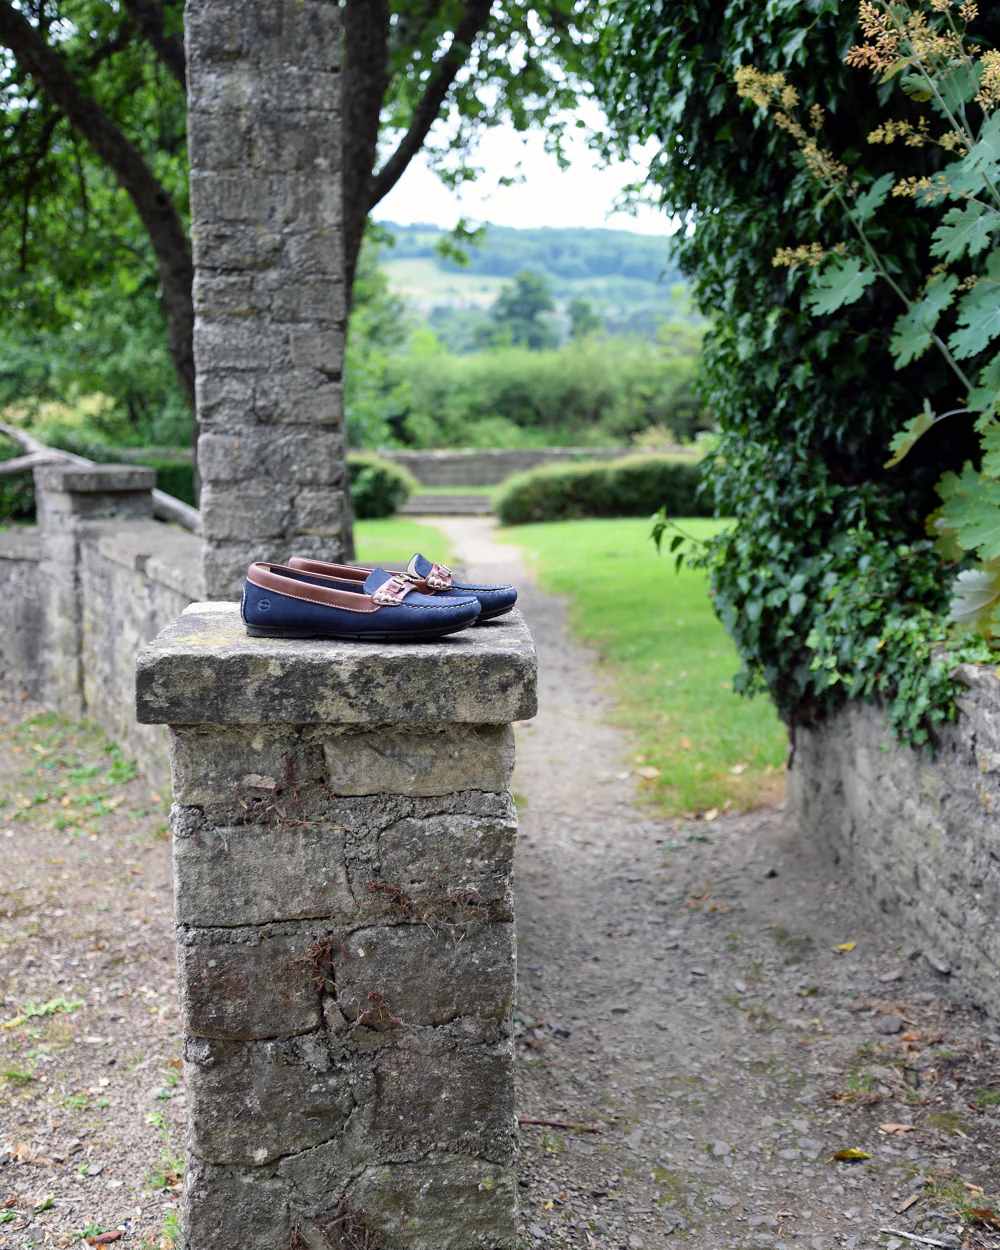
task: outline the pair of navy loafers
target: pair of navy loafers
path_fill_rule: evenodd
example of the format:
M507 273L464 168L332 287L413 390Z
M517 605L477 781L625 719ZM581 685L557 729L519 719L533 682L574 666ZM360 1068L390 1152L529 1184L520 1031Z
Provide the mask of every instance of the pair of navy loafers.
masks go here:
M509 586L479 586L456 583L449 569L416 554L405 568L397 570L358 565L345 565L294 557L286 565L258 562L249 566L240 609L248 634L254 637L321 638L372 641L414 641L435 639L507 613L516 605L516 590Z

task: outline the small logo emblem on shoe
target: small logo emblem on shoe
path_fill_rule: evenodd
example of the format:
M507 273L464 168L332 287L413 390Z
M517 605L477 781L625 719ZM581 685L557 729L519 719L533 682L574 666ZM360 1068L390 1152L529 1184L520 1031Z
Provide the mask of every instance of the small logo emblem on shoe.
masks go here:
M272 605L270 599L262 599L258 601L257 608L260 612L265 612L269 611Z

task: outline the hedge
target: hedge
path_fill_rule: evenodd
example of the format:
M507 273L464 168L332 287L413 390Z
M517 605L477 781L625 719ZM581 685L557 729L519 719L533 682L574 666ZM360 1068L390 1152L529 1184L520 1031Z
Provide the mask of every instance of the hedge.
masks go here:
M542 467L511 477L496 499L495 508L505 525L589 517L650 515L664 507L672 516L706 516L712 514L710 506L700 497L700 465L663 456L628 456L614 462Z
M419 485L416 479L405 469L385 459L369 453L351 453L348 457L348 469L354 513L357 519L374 519L393 515Z

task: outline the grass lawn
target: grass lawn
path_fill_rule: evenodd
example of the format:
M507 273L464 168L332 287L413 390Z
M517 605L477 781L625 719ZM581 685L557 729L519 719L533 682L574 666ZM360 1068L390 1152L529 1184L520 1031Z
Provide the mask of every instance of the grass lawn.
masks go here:
M509 527L498 537L522 548L546 589L570 597L573 630L610 662L620 699L621 721L638 735L637 769L650 770L642 784L666 813L676 815L755 806L780 795L787 742L785 731L767 698L747 700L733 693L730 680L739 667L735 649L712 611L703 573L684 568L677 574L670 556L658 556L648 536L650 525L646 519L576 521ZM694 519L683 522L685 530L701 538L718 529L720 521Z
M373 564L407 562L414 552L419 551L433 561L446 564L454 563L454 554L445 536L438 529L404 517L394 517L385 519L356 521L354 528L358 562Z

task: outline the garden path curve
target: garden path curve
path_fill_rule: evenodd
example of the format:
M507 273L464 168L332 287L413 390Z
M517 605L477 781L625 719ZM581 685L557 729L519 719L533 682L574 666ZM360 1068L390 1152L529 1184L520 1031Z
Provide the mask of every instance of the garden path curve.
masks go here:
M437 519L473 578L518 582L541 662L538 719L518 727L517 791L521 824L516 903L519 928L519 1105L522 1118L599 1128L600 1132L526 1124L521 1176L523 1245L650 1249L678 1244L706 1250L801 1247L817 1250L915 1245L880 1229L915 1232L945 1246L999 1246L995 1232L961 1229L951 1201L966 1183L1000 1191L996 1117L971 1110L974 1089L999 1075L997 1053L975 1014L952 1002L947 984L889 922L864 913L850 884L816 847L805 845L779 809L689 824L659 819L641 806L629 769L634 750L625 731L612 727L613 702L594 655L569 638L564 603L534 586L516 550L497 541L491 519ZM873 1156L855 1164L834 1161L835 1152L855 1148Z

